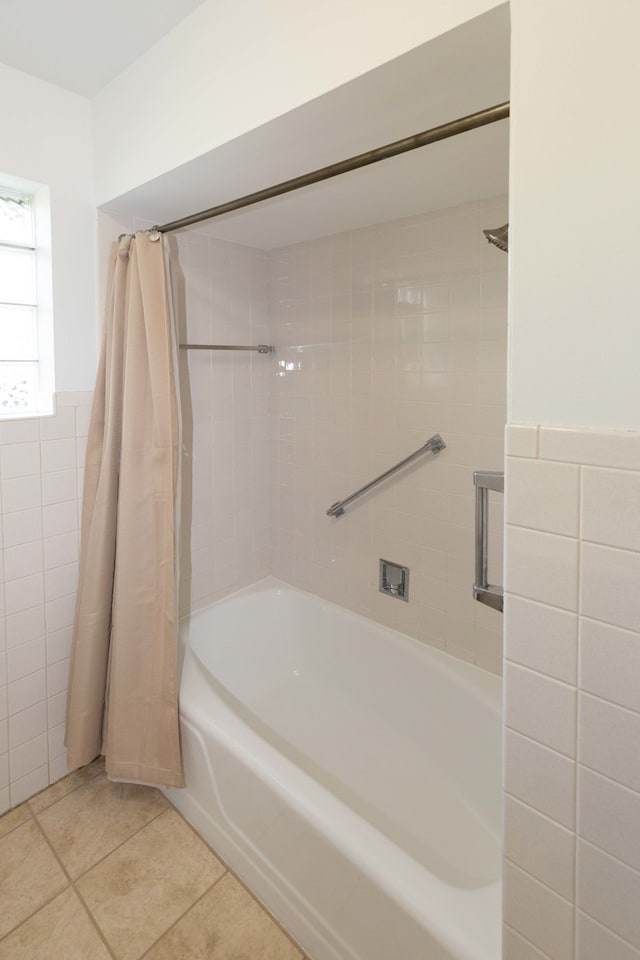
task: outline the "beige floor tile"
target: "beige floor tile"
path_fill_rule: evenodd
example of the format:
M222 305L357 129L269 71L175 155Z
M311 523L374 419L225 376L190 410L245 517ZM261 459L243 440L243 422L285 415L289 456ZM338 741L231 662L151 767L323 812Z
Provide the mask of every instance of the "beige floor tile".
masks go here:
M78 890L97 921L113 951L120 960L137 960L225 871L224 867L174 810L169 809L88 872L77 884Z
M227 874L146 954L143 960L244 960L303 960L300 952L260 906L231 874Z
M110 960L110 955L75 892L69 888L40 910L0 942L0 960Z
M27 802L20 805L0 816L0 838L4 836L31 818L31 814Z
M0 937L6 934L40 908L68 885L67 879L34 821L30 819L0 840Z
M38 820L69 874L76 879L168 807L167 802L160 792L152 788L128 784L113 783L99 775L38 814Z
M104 758L99 759L80 769L73 772L30 799L28 804L36 815L76 789L102 773L104 769Z

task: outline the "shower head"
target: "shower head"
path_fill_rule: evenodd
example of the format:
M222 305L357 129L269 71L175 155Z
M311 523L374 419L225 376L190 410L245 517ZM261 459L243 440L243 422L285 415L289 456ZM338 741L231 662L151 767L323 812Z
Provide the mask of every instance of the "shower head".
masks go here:
M508 223L498 228L483 229L483 232L489 243L496 245L501 250L508 253L508 231L509 227Z

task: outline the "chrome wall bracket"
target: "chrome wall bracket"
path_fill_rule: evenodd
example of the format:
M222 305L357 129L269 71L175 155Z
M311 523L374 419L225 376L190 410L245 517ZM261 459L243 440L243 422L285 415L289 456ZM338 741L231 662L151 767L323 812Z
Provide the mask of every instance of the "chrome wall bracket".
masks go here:
M488 579L488 494L490 490L504 493L504 473L496 471L474 471L473 478L476 489L475 510L475 582L473 586L473 593L474 599L499 611L503 611L504 599L503 587L489 584Z

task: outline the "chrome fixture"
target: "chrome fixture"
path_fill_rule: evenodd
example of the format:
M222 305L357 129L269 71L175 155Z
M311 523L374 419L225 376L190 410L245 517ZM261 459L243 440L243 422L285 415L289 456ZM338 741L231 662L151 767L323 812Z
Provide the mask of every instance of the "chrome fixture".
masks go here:
M483 232L489 243L494 245L504 252L508 252L508 241L509 223L497 228L484 229Z
M263 344L259 344L255 346L207 344L193 344L185 343L179 345L180 349L197 350L222 350L245 351L255 351L262 354L273 352L274 346Z
M356 499L425 453L430 452L436 454L447 446L439 434L435 434L421 447L348 497L331 505L325 513L329 516L340 517L345 513L344 508Z
M409 568L380 558L379 565L379 591L404 601L408 603L409 573Z
M185 217L153 227L151 232L167 233L282 195L360 168L504 119L509 118L510 106L509 101L448 122L313 171Z
M504 473L495 471L474 471L473 478L476 489L475 510L475 582L473 586L473 598L499 611L503 611L503 590L501 586L490 585L488 581L488 496L489 490L504 493Z

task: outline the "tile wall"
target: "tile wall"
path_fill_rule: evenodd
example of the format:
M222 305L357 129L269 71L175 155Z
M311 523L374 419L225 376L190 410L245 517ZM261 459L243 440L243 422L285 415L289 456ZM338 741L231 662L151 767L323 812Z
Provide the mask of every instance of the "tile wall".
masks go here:
M85 446L90 410L91 393L64 393L56 395L56 414L52 417L3 421L0 425L0 492L2 547L0 598L0 812L19 803L67 773L63 741L67 677L77 577L79 516Z
M501 672L502 615L473 601L473 469L502 469L506 395L507 257L483 239L481 228L506 222L507 202L501 199L470 204L273 251L270 257L270 312L277 357L271 386L274 573L288 581L496 672ZM326 517L325 510L423 444L434 432L442 433L448 448L433 459L428 456L349 508L339 520ZM410 566L410 600L407 604L377 592L379 557ZM491 554L496 562L492 580L501 582L500 518L494 518Z
M274 357L250 352L180 351L183 432L183 485L181 529L181 612L202 606L268 575L271 569L271 540L269 430L269 379ZM176 295L176 316L180 342L251 345L270 342L268 307L268 261L264 251L209 238L192 232L174 240L172 271Z
M640 960L640 582L640 433L607 433L516 425L508 427L506 473L506 536L507 580L505 688L505 960Z

